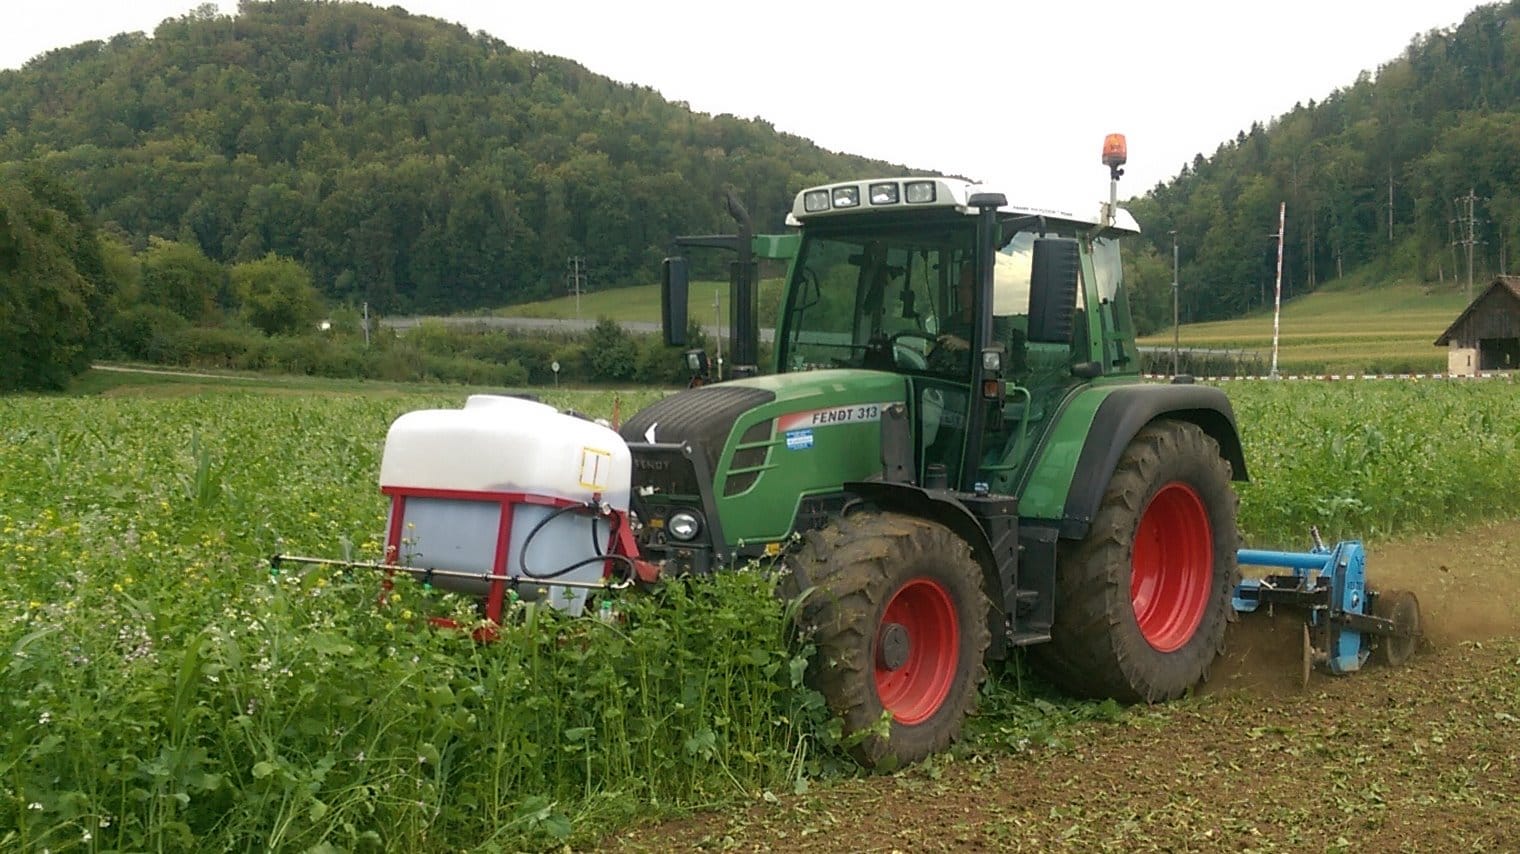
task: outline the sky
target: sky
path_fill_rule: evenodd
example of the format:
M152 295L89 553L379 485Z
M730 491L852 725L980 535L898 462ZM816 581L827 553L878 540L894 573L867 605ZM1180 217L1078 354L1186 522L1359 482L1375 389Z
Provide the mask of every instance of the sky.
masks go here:
M1130 159L1119 197L1142 194L1257 121L1267 123L1299 102L1317 101L1399 55L1416 35L1453 26L1480 4L1471 0L1280 0L1275 4L1217 0L1069 0L1043 3L904 0L777 2L747 6L703 0L570 0L396 0L410 11L482 30L517 48L565 56L616 80L646 85L699 111L758 118L831 149L986 182L1018 204L1078 207L1107 198L1107 173L1099 161L1105 134L1125 133ZM50 49L130 31L152 32L159 21L194 9L194 0L3 0L8 25L0 33L0 69L16 67ZM236 2L221 0L221 11L234 14Z

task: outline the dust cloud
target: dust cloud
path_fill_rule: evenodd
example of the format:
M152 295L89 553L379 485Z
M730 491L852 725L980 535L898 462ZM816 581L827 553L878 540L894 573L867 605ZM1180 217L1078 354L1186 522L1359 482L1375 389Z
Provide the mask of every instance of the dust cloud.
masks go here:
M1398 540L1367 546L1367 576L1370 587L1380 591L1406 590L1414 592L1420 603L1425 649L1520 635L1520 525L1520 520L1482 525L1439 537ZM1302 690L1302 620L1292 611L1280 609L1272 617L1262 613L1244 614L1227 628L1225 649L1217 661L1202 692L1241 691L1269 696ZM1325 678L1316 672L1310 681Z

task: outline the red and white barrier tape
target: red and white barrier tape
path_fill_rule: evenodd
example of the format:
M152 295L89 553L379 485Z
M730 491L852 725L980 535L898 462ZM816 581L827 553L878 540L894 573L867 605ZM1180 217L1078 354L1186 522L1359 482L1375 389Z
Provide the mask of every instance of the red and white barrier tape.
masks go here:
M1438 373L1400 374L1309 374L1279 375L1276 381L1336 381L1359 380L1454 380L1501 379L1520 380L1520 373L1512 372L1484 372L1472 375L1459 375ZM1265 376L1198 376L1193 378L1196 382L1211 382L1250 381L1273 382L1272 378ZM1170 380L1173 375L1163 374L1142 374L1143 379Z

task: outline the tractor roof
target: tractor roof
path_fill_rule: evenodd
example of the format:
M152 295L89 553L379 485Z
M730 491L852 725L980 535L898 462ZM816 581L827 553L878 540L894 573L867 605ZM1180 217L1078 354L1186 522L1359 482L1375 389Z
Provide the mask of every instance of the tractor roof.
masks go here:
M788 219L788 225L800 225L807 222L865 213L925 209L951 209L971 216L977 212L968 202L973 194L990 191L989 187L960 179L941 177L899 177L847 181L807 188L798 193ZM998 210L1012 216L1040 216L1048 219L1095 227L1102 224L1102 205L1097 205L1091 214L1081 214L1065 209L1006 204ZM1128 234L1139 234L1139 226L1127 210L1118 208L1111 230Z

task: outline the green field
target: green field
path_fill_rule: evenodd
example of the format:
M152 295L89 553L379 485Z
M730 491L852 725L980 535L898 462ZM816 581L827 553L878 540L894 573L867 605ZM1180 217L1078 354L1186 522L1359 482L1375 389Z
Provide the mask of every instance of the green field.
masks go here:
M788 645L785 614L764 573L737 573L618 600L618 621L570 620L520 605L498 643L485 646L422 625L427 613L474 620L470 604L407 582L379 604L375 578L333 570L269 572L266 556L276 552L376 558L386 511L375 478L386 427L400 412L459 404L468 389L331 382L91 375L77 395L0 398L0 590L0 698L0 850L350 850L533 849L590 842L633 821L724 803L750 803L846 772L817 695L801 686L806 650ZM1320 524L1328 540L1355 534L1374 540L1520 513L1512 475L1520 466L1520 396L1508 381L1232 384L1253 482L1242 487L1241 526L1250 545L1302 548L1309 524ZM957 756L971 763L1020 745L1050 741L1073 719L1129 716L1117 707L1049 698L1015 667L993 679ZM608 417L616 393L626 414L662 392L546 392L549 402Z
M659 324L660 320L660 287L656 283L582 293L578 316L575 296L564 296L498 309L491 314L505 318L526 318L585 319L610 318L621 323ZM689 306L692 317L706 324L713 322L713 298L722 300L722 321L728 326L728 282L709 281L692 281ZM769 298L773 304L780 294L781 280L762 280L759 285L762 304ZM772 325L763 320L761 325Z
M1432 344L1468 304L1461 291L1403 284L1372 288L1324 289L1284 304L1281 315L1279 364L1281 372L1339 373L1445 371L1447 351ZM1257 351L1264 362L1270 362L1273 317L1270 310L1234 320L1182 325L1180 337L1182 347ZM1139 341L1142 346L1169 347L1173 344L1170 329Z
M512 317L566 319L582 318L592 320L605 317L621 322L660 322L660 286L656 284L595 291L581 295L577 309L577 297L567 296L515 305L492 312L495 316ZM713 292L722 292L725 304L727 300L727 285L714 282L692 282L692 305L710 305Z
M620 322L660 323L660 285L654 284L598 291L581 295L578 314L575 296L569 296L511 306L494 311L495 316L512 317L568 319L578 318L592 320L604 317ZM714 321L714 299L721 299L723 326L728 324L729 283L708 280L690 282L689 310L691 317L709 325ZM760 286L761 306L775 305L779 298L781 283L779 279L762 279ZM771 320L762 318L761 326L771 326Z

